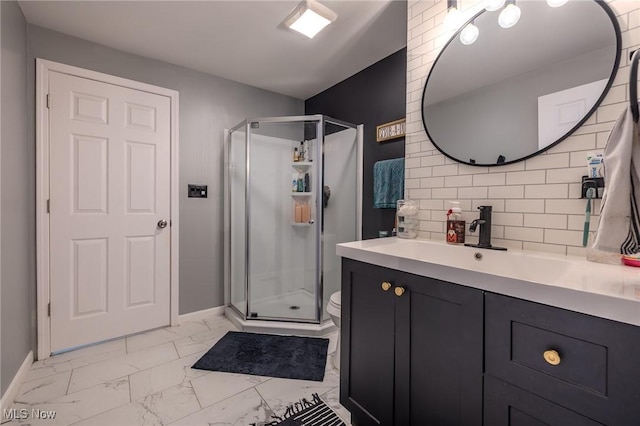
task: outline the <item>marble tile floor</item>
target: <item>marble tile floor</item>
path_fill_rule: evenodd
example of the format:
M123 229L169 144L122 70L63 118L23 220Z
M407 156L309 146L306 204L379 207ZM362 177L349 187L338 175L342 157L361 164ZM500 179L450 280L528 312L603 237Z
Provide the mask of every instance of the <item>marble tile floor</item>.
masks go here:
M12 408L17 417L26 418L9 420L3 415L2 423L29 425L96 425L115 426L138 425L245 425L272 421L271 414L282 414L287 405L316 393L342 417L346 424L350 425L350 414L339 402L339 373L333 368L332 359L338 333L331 334L324 382L306 381L197 370L190 368L215 342L235 327L222 316L214 316L202 321L186 322L178 326L158 329L61 354L34 363L19 391ZM46 418L55 411L55 418Z

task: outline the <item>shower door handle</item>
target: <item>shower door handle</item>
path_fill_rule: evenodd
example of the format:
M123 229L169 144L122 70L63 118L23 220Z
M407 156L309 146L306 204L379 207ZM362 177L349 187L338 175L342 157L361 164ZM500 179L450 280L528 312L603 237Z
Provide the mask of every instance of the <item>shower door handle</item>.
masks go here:
M312 219L311 219L307 222L310 224L314 224L314 220Z
M159 220L157 224L158 228L162 229L166 228L168 224L167 220L162 219L160 220Z

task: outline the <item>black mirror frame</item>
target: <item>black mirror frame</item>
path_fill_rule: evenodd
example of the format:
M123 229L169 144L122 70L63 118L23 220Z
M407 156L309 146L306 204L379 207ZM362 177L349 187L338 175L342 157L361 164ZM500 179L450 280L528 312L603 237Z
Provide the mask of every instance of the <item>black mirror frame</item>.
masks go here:
M441 50L433 63L425 82L421 99L421 116L423 127L430 141L438 151L450 159L459 163L474 166L482 167L501 166L521 162L540 154L557 145L570 136L590 118L600 105L608 93L617 74L620 63L622 44L620 27L616 16L612 9L608 6L604 0L592 0L602 8L611 20L614 30L616 38L616 56L610 77L602 93L593 106L578 123L559 139L540 150L515 160L498 162L500 163L483 164L457 159L443 151L433 139L428 130L425 119L424 112L424 107L426 91L431 75L439 60L447 48L459 35L466 25L470 23L487 11L483 9L466 22L454 33Z

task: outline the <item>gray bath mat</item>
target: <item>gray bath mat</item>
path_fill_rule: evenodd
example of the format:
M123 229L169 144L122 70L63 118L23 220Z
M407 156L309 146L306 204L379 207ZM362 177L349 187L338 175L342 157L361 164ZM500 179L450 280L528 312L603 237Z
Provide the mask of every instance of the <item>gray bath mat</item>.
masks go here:
M324 379L327 351L329 340L320 338L273 335L230 331L221 339L202 357L191 368L272 377L320 381Z

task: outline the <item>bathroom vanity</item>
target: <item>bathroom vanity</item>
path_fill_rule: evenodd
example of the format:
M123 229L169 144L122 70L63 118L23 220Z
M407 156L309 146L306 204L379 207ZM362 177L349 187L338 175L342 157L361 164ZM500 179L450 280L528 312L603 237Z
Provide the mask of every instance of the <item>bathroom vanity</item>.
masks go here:
M428 241L386 238L337 245L337 254L342 256L342 339L340 401L351 411L353 425L487 425L491 426L514 425L640 425L640 270L620 265L596 264L577 258L518 252L497 252Z

